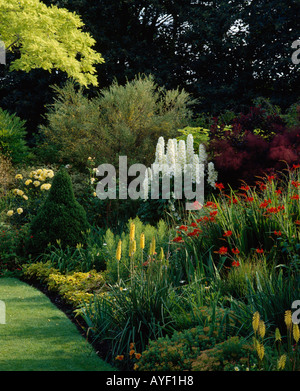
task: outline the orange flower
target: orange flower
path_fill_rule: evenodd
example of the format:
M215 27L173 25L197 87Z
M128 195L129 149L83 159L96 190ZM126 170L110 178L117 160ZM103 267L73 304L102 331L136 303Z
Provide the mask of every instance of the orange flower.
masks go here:
M117 355L115 359L121 361L124 359L124 355Z
M130 357L134 354L135 354L135 350L133 349L131 349L129 353Z
M136 345L132 342L131 344L130 342L130 348L131 350L134 349L134 345Z
M241 186L240 189L245 191L249 191L250 189L251 188L247 185L248 186Z
M141 354L139 353L135 353L135 357L136 359L140 359L141 358Z
M173 239L173 242L183 242L182 237L180 236L176 237Z
M292 186L299 188L298 187L300 186L300 182L298 181L291 181Z
M260 208L265 208L271 203L271 199L267 200L265 198L264 203L263 201L260 205Z
M299 200L300 198L300 196L297 194L290 197L292 198L290 199L295 200Z
M267 186L263 183L259 183L261 184L259 186L261 191L266 190Z
M228 248L226 247L222 247L216 252L221 255L227 254L228 250Z
M256 254L257 253L261 254L265 252L263 251L265 250L257 248L256 250Z
M207 203L203 206L208 207L210 207L216 209L217 207L216 203L215 203L211 201L207 201Z
M220 190L224 189L225 188L223 184L224 183L216 183L215 186L217 188Z
M199 236L199 233L202 232L204 232L200 229L196 228L191 232L186 235L190 237L195 236Z
M181 230L187 231L188 230L187 226L183 225L182 225L178 228Z
M223 236L226 237L228 237L232 235L232 231L231 230L227 230L229 231L224 232Z
M234 249L231 250L233 254L239 254L240 252L238 248Z

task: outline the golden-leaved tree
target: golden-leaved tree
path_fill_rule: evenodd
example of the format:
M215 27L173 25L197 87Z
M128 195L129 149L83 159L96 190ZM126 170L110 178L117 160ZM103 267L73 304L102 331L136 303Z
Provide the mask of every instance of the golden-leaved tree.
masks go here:
M55 68L63 71L83 86L94 85L98 84L95 72L95 65L105 62L100 53L96 52L93 48L95 41L89 33L83 31L84 25L79 15L53 5L48 7L39 0L0 0L0 40L3 41L7 51L18 51L20 55L10 64L10 70L21 70L27 72L35 68L42 68L51 72Z

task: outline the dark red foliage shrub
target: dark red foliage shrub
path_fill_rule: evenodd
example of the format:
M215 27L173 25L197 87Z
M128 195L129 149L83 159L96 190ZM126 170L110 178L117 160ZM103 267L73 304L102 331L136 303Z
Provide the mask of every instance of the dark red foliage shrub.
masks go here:
M245 114L241 113L233 120L233 125L240 125L242 129L252 132L256 129L262 129L267 132L271 133L273 132L278 133L284 131L285 127L285 122L282 117L276 114L267 115L266 111L261 108L261 106L256 107L250 107L249 113Z
M239 131L238 133L234 127L231 132L221 132L221 130L215 133L214 137L211 141L210 146L213 153L215 166L219 174L219 178L223 183L227 183L234 187L239 186L242 179L250 184L254 184L258 177L286 168L286 163L290 165L295 164L300 162L300 127L296 128L292 130L286 129L275 135L269 142L265 139L249 131L243 132Z

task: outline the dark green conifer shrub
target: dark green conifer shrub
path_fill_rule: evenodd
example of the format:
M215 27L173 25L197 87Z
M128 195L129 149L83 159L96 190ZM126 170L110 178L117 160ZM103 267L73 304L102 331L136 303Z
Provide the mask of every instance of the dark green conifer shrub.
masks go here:
M60 246L64 248L68 246L73 247L80 243L85 246L87 242L87 232L89 226L84 208L78 202L75 198L70 177L66 170L63 168L58 171L53 180L52 186L50 190L47 198L32 221L30 228L30 237L28 242L27 251L34 255L44 253L49 243L55 245L59 239Z

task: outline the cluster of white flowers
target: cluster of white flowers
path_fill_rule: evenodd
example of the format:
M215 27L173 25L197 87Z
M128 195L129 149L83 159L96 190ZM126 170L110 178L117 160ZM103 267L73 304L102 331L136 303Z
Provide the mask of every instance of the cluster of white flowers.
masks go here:
M214 164L213 162L209 162L208 165L208 176L207 180L209 184L213 187L215 187L216 182L218 178L218 174L216 170L215 169Z
M190 133L187 138L186 142L183 140L169 139L166 144L163 137L159 138L157 143L154 163L151 168L147 169L144 182L144 199L148 199L148 193L154 173L153 172L154 168L163 174L171 177L183 176L181 175L186 172L188 165L191 169L193 183L199 183L204 180L205 172L205 166L207 166L207 182L214 188L217 180L218 174L212 162L207 162L208 157L204 145L200 144L198 153L194 153L194 142L193 137Z

